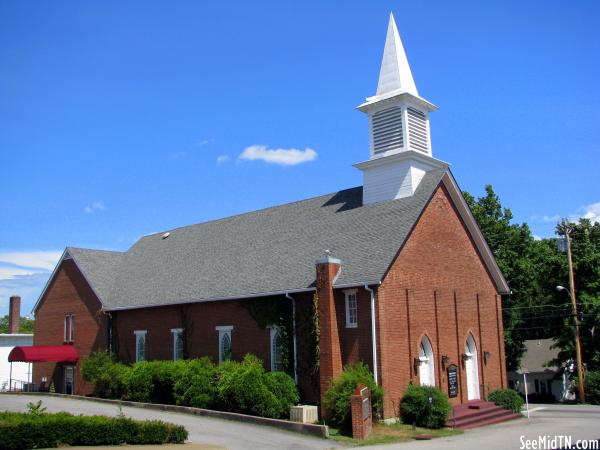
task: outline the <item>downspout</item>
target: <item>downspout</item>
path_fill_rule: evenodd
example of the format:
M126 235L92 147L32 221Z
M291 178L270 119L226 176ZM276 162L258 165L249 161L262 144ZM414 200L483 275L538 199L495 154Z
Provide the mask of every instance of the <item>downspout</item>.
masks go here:
M375 309L375 297L374 290L370 288L366 283L363 288L370 293L371 317L372 341L373 368L373 372L375 384L378 385L378 375L377 352L376 330Z
M293 349L294 365L293 363L294 369L294 380L296 385L298 384L297 365L297 348L296 325L296 302L295 298L291 296L286 292L284 296L292 301L292 315L293 337Z

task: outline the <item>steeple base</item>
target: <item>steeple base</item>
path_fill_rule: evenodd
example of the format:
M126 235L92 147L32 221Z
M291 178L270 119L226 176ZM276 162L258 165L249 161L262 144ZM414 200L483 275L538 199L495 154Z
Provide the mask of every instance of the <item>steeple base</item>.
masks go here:
M408 197L413 195L426 172L436 169L448 168L447 163L412 150L408 150L391 155L358 163L353 166L363 171L363 205Z

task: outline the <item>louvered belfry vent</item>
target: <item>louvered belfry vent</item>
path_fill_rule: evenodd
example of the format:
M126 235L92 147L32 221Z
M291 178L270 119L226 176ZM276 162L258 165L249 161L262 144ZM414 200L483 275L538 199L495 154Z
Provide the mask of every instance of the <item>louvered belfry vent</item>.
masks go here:
M400 107L392 107L374 113L372 117L372 126L374 153L375 154L394 149L402 148L404 144L403 139L402 111Z
M421 151L425 153L429 153L429 147L426 115L422 112L412 108L408 107L407 112L409 143L410 148Z

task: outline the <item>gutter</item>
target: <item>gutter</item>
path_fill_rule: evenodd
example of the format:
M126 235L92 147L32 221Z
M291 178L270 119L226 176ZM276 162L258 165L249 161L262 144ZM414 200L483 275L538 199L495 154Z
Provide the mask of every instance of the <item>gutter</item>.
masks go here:
M371 303L370 301L371 311L372 346L373 364L373 371L375 384L378 385L378 372L377 349L377 342L376 338L377 332L376 328L375 311L375 294L373 289L369 288L368 284L364 284L364 289L370 293Z
M294 367L294 380L296 385L298 385L297 362L297 347L296 324L296 301L294 297L290 296L287 291L284 296L292 301L292 314L293 336L293 345Z

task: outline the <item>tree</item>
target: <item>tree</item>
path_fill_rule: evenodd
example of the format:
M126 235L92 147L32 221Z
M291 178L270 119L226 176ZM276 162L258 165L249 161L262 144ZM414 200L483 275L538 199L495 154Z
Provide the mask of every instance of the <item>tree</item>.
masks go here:
M569 223L573 264L575 280L575 289L580 326L580 332L582 347L582 358L584 366L589 370L600 370L600 330L598 326L600 322L600 224L592 223L589 219L581 218L578 223ZM554 287L559 284L568 288L568 264L566 255L557 252L556 256L550 260L547 271L552 274L551 283L546 281L546 288L552 292L552 302L556 305L564 305L564 313L557 322L553 335L556 341L556 345L560 350L557 363L575 359L574 322L571 311L571 302L569 296L566 292L557 292ZM563 224L558 224L556 232L559 236L564 236L565 232Z
M24 317L20 317L19 333L26 334L32 334L34 331L34 326L35 320ZM0 333L8 333L9 318L7 314L6 316L0 318Z
M477 199L467 192L462 193L472 212L511 289L511 294L503 300L503 311L506 357L508 371L518 369L520 359L525 351L524 342L526 338L522 309L532 305L538 291L534 258L536 244L527 223L519 224L511 223L513 218L511 210L502 206L491 185L485 185L486 195Z

